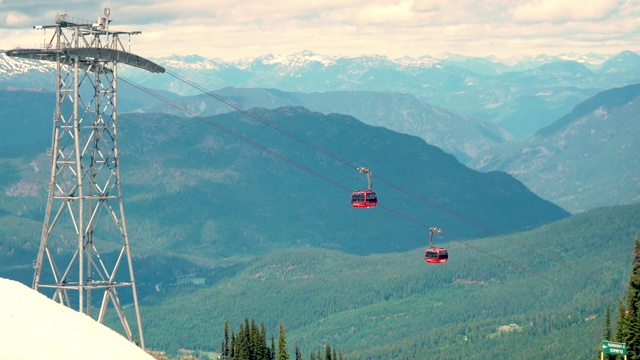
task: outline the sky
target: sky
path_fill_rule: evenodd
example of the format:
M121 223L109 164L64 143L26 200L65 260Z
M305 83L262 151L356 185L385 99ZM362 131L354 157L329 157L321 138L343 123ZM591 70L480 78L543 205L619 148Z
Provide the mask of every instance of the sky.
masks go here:
M154 358L113 330L100 324L86 315L57 303L44 295L16 281L0 278L0 348L0 358L16 360L39 359L61 360L73 359L111 360L116 359L139 360L152 360Z
M267 55L286 55L307 50L321 55L352 57L363 55L385 55L391 58L430 56L438 57L446 53L483 57L492 55L502 59L524 55L596 54L611 55L626 50L640 52L640 0L368 0L288 0L266 1L228 0L68 0L64 1L0 0L0 49L6 50L18 47L36 47L52 36L32 27L36 25L53 25L57 14L66 13L72 17L94 21L103 14L104 8L110 8L111 30L142 31L141 35L132 36L130 51L144 57L156 58L174 55L196 55L230 61Z

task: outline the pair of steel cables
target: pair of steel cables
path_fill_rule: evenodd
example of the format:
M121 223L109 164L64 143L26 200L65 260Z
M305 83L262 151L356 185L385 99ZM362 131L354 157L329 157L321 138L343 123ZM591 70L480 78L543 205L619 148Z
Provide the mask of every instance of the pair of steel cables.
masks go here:
M139 90L183 112L190 117L197 119L271 155L322 180L351 193L352 189L294 160L247 137L195 112L157 92L119 76L119 79ZM166 73L178 80L210 97L215 99L273 129L356 171L359 166L271 122L259 116L229 100L172 71L167 70ZM389 186L437 209L472 225L495 235L507 235L492 227L477 221L454 210L441 205L423 197L408 189L377 175L372 175L373 178ZM573 291L577 293L582 290L572 285L548 276L507 258L490 252L470 243L456 238L448 233L442 232L441 236L493 258L540 278L553 284ZM377 206L422 227L429 229L430 226L419 220L383 204L378 204ZM510 240L521 247L551 261L558 260L544 252L515 239ZM582 274L591 278L602 278L598 275L580 267L568 263L564 264Z

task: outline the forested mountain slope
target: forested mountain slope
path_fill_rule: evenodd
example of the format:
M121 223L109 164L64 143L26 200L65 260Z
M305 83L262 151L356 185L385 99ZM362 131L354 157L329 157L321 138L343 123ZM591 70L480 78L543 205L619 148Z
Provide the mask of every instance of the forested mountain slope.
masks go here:
M603 208L582 214L526 232L471 241L458 241L448 244L451 259L445 265L427 265L423 259L424 247L406 252L360 256L325 249L301 248L274 252L253 261L234 275L223 279L211 277L202 285L172 285L142 301L146 317L148 342L164 349L217 349L225 319L236 325L246 317L265 322L269 329L275 329L281 319L287 326L289 344L299 341L304 354L327 343L337 346L349 359L395 359L432 357L446 359L475 359L498 358L521 359L555 358L560 353L576 359L591 359L598 354L606 304L615 307L625 293L631 267L633 240L640 229L640 205Z
M441 150L425 143L419 138L365 125L354 118L337 114L325 115L291 107L272 110L254 110L257 115L333 154L338 154L335 159L242 113L222 114L204 121L159 114L132 114L119 116L120 149L127 216L132 236L138 244L169 249L204 247L214 256L263 253L277 248L306 245L327 247L354 253L403 251L426 243L426 229L395 215L394 210L421 223L455 230L457 236L468 237L486 234L491 228L507 232L538 226L567 216L565 211L539 198L507 174L498 172L484 174L469 169ZM15 178L7 180L1 204L4 211L15 216L25 212L32 218L40 219L45 197L46 172L48 159L43 148L37 158L16 157L4 160L5 172L17 174ZM367 186L367 177L355 170L358 165L373 170L374 188L378 193L381 207L373 209L353 209L349 202L350 192ZM212 122L225 127L265 148L249 144L215 127ZM282 154L284 158L273 157L272 151ZM34 208L25 204L40 201ZM482 225L469 223L467 216ZM18 189L32 189L25 194Z
M119 147L127 225L134 255L149 259L142 268L153 272L152 279L166 279L196 273L201 263L215 260L225 263L244 262L259 255L286 248L311 246L357 254L399 252L425 245L428 241L428 227L437 226L459 238L470 238L531 228L569 216L564 210L539 198L507 174L498 172L483 174L463 166L453 157L415 137L364 124L351 117L337 114L324 115L301 108L282 108L274 110L255 110L255 114L338 156L333 158L269 127L242 113L229 113L202 120L176 117L163 114L132 114L119 116ZM47 144L40 144L27 151L6 151L1 161L0 226L0 258L11 278L30 283L33 275L32 263L37 253L44 216L50 159L47 154ZM364 166L373 170L373 185L379 196L379 207L371 209L353 209L349 200L351 191L368 187L366 176L356 171L355 166ZM94 238L104 253L114 245L108 239L118 239L118 234L105 232ZM142 294L154 291L155 280L138 283ZM239 140L238 136L260 143L262 147ZM224 127L239 135L233 136L212 124ZM106 259L114 254L102 253Z
M507 145L486 151L470 162L470 166L485 171L503 170L518 178L538 195L574 212L578 212L606 205L622 205L640 201L640 141L640 85L633 85L602 92L575 107L573 111L537 133L525 142Z

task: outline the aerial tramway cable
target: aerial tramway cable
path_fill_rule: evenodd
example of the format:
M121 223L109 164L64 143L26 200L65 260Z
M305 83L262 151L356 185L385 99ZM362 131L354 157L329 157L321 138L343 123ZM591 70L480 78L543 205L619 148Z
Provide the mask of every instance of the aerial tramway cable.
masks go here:
M218 100L227 105L292 138L302 143L351 168L359 169L359 167L348 161L311 142L296 135L287 130L259 117L247 110L227 99L204 88L198 84L167 69L168 74L177 79L213 98ZM478 228L486 230L490 234L504 236L508 234L451 209L429 200L417 194L411 190L396 184L391 181L376 175L370 175L375 179L382 182L391 187L433 207L439 210L449 214L461 220ZM556 260L537 247L528 245L513 238L509 241L527 250L535 253L550 260ZM567 262L565 262L565 265L584 275L597 278L604 281L605 280L601 275Z
M304 144L349 167L357 170L358 166L352 163L303 138L256 115L238 105L233 102L222 97L206 89L194 82L184 77L169 70L166 70L166 73L190 86L191 86L209 96L214 98L227 105L274 129ZM196 112L191 111L189 112L195 116L200 116Z
M254 114L231 101L174 72L167 70L166 73L180 81L225 104L282 133L320 152L346 166L358 170L358 166L339 156L305 139ZM490 234L504 236L507 234L499 230L442 205L425 198L406 188L398 185L391 181L376 175L370 175L375 179L389 186L437 209L485 231ZM512 237L509 241L523 248L549 260L557 260L537 247L528 245ZM565 262L565 265L586 276L597 278L604 281L605 279L601 275L567 262Z
M339 188L351 192L350 188L314 170L291 159L280 153L242 135L222 125L201 116L195 112L186 108L178 103L156 92L122 77L118 78L139 90L140 90L182 111L186 114L198 119L220 130L268 153ZM477 247L443 232L442 235L455 242L503 262L554 284L578 292L582 291L567 283L551 278L515 262ZM206 90L202 90L229 105L243 113L259 121L304 143L347 166L358 169L358 167L334 154L271 123L227 100ZM378 207L382 208L409 221L426 228L430 228L427 224L389 207L378 203ZM481 224L448 208L416 196L420 200L460 218L465 221L476 224ZM380 180L399 190L414 196L412 192L385 180ZM179 76L175 78L182 80Z

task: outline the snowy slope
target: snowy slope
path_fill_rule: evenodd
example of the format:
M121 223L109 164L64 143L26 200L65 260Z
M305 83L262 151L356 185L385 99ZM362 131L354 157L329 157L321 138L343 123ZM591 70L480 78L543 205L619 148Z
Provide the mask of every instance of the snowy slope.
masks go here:
M94 360L131 359L153 359L153 357L110 328L102 325L85 315L60 304L16 281L0 278L0 348L0 359L20 360L25 359L90 359Z

